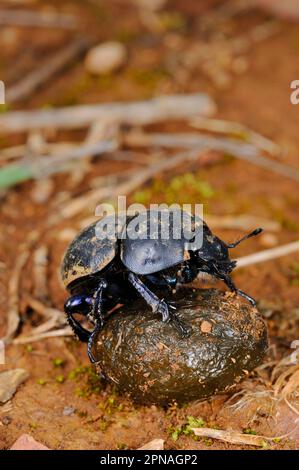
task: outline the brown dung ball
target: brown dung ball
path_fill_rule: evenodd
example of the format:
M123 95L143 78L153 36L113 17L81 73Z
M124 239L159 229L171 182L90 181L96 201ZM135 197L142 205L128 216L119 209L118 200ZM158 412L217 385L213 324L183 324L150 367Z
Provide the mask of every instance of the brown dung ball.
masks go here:
M215 289L183 289L174 296L179 318L193 328L190 337L182 339L171 323L165 324L140 301L119 310L110 317L94 344L95 353L102 371L111 382L115 384L120 393L128 392L133 400L140 403L164 405L174 401L178 403L185 403L193 400L206 398L216 393L227 390L243 378L261 362L268 346L266 326L256 309L234 296L228 296Z

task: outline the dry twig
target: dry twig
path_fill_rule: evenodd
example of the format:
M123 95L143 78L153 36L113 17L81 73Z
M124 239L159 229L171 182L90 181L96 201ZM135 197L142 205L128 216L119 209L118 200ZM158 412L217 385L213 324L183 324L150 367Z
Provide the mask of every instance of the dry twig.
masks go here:
M249 445L253 446L264 447L267 445L267 441L272 441L277 439L281 439L288 436L290 434L282 436L272 437L244 434L236 431L230 430L221 430L210 428L194 428L192 429L196 436L202 437L206 437L216 439L233 444L244 445Z
M299 171L295 168L293 168L279 162L270 159L260 154L259 150L255 146L248 143L244 143L235 139L224 138L220 138L204 135L187 133L183 134L179 134L153 133L149 134L139 133L132 133L125 137L125 141L132 146L151 146L169 148L176 148L180 147L187 148L191 148L201 146L207 149L218 150L225 153L265 169L299 182Z
M265 250L249 255L237 259L237 268L242 268L242 267L267 261L271 260L294 253L299 251L299 241L295 241L288 244L277 247L271 249Z
M272 155L277 156L281 155L281 148L274 142L260 134L252 130L246 126L241 123L217 119L206 118L202 117L197 117L192 120L190 124L195 128L212 132L224 134L227 134L233 137L246 139L246 141L251 143L260 149Z
M48 248L45 244L36 249L33 255L33 267L34 289L34 296L39 299L43 299L44 300L48 298L48 283L47 278L48 256Z
M10 276L8 288L8 293L9 305L7 315L7 328L5 337L1 339L6 343L10 342L14 336L19 326L20 321L19 312L19 287L21 275L23 269L29 257L30 253L28 249L25 250L17 257L13 271Z
M92 122L102 120L123 124L139 126L169 120L191 119L191 117L202 115L209 116L213 115L216 109L216 105L208 95L199 93L198 94L162 96L145 101L123 103L117 102L108 104L88 105L81 105L56 109L25 111L14 111L8 112L0 116L0 133L25 132L31 129L43 129L47 128L72 129L89 126Z
M13 340L13 344L26 344L38 341L45 339L59 337L69 336L73 336L73 332L71 328L70 327L66 327L66 328L56 330L34 335L26 336L22 337L22 336Z

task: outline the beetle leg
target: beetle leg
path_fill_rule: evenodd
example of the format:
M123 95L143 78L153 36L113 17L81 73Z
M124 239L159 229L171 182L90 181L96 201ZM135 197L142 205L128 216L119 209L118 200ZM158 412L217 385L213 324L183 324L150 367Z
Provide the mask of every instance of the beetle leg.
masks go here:
M87 316L91 308L92 298L88 296L82 295L75 295L66 300L64 306L64 310L67 316L67 320L72 329L79 340L83 342L87 342L90 336L90 332L84 328L82 326L79 321L76 320L73 316L74 312L82 315Z
M80 341L84 342L88 342L90 336L90 332L81 326L81 325L78 321L74 319L72 314L67 314L67 320L73 331L79 340Z
M223 277L223 280L230 289L233 293L234 292L244 298L250 303L251 303L253 307L256 307L256 301L250 296L241 290L236 287L230 276L227 276Z
M94 339L102 328L104 323L103 308L103 292L107 287L107 282L102 279L99 283L98 287L94 295L94 303L92 311L92 319L95 324L95 328L89 336L88 341L88 355L90 360L93 364L97 362L94 356L92 351Z
M129 273L128 279L137 291L151 308L154 313L160 313L162 316L162 321L166 323L172 321L182 337L190 335L190 329L179 319L175 313L170 311L167 302L158 298L139 278L138 276L133 273Z

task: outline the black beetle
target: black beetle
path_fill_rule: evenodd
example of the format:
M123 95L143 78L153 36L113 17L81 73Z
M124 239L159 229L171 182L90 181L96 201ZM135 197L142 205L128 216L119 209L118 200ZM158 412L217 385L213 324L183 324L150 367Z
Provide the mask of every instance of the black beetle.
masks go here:
M115 219L107 216L101 220L102 226L113 220L115 230L113 235L99 237L97 233L98 221L92 224L79 233L70 245L63 259L61 272L63 281L67 289L72 295L66 302L64 308L70 325L79 339L88 343L88 352L91 362L95 362L92 352L93 339L103 326L105 315L119 303L124 303L135 298L139 294L153 310L161 315L163 323L172 321L182 336L189 336L190 329L180 321L170 300L160 299L156 294L159 289L173 291L177 284L186 284L191 282L202 272L224 281L232 291L247 299L255 307L255 300L236 287L229 275L237 263L230 259L228 249L236 246L242 241L260 233L262 229L258 228L234 243L227 244L212 233L208 226L201 218L189 215L192 231L201 229L202 241L200 248L183 234L185 212L177 209L176 211L167 211L168 218L162 217L167 213L161 210L144 212L145 222L138 223L138 237L133 237L131 232L137 229L134 223L140 215L127 216L122 224L115 224ZM92 332L85 329L73 315L77 313L83 315L95 326ZM178 236L173 234L175 215L179 214L183 222ZM153 226L158 228L153 238L149 234L149 229ZM169 238L165 239L163 233L164 228L168 228ZM126 238L117 236L126 232Z

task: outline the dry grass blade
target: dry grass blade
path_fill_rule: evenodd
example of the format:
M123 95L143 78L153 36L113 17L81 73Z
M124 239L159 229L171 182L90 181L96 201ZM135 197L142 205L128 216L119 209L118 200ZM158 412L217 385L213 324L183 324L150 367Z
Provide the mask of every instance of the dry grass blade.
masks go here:
M192 429L196 436L203 437L211 438L238 445L247 445L261 447L266 447L267 441L271 441L285 437L285 436L270 437L254 435L244 434L236 431L230 430L221 430L210 428L194 428Z

